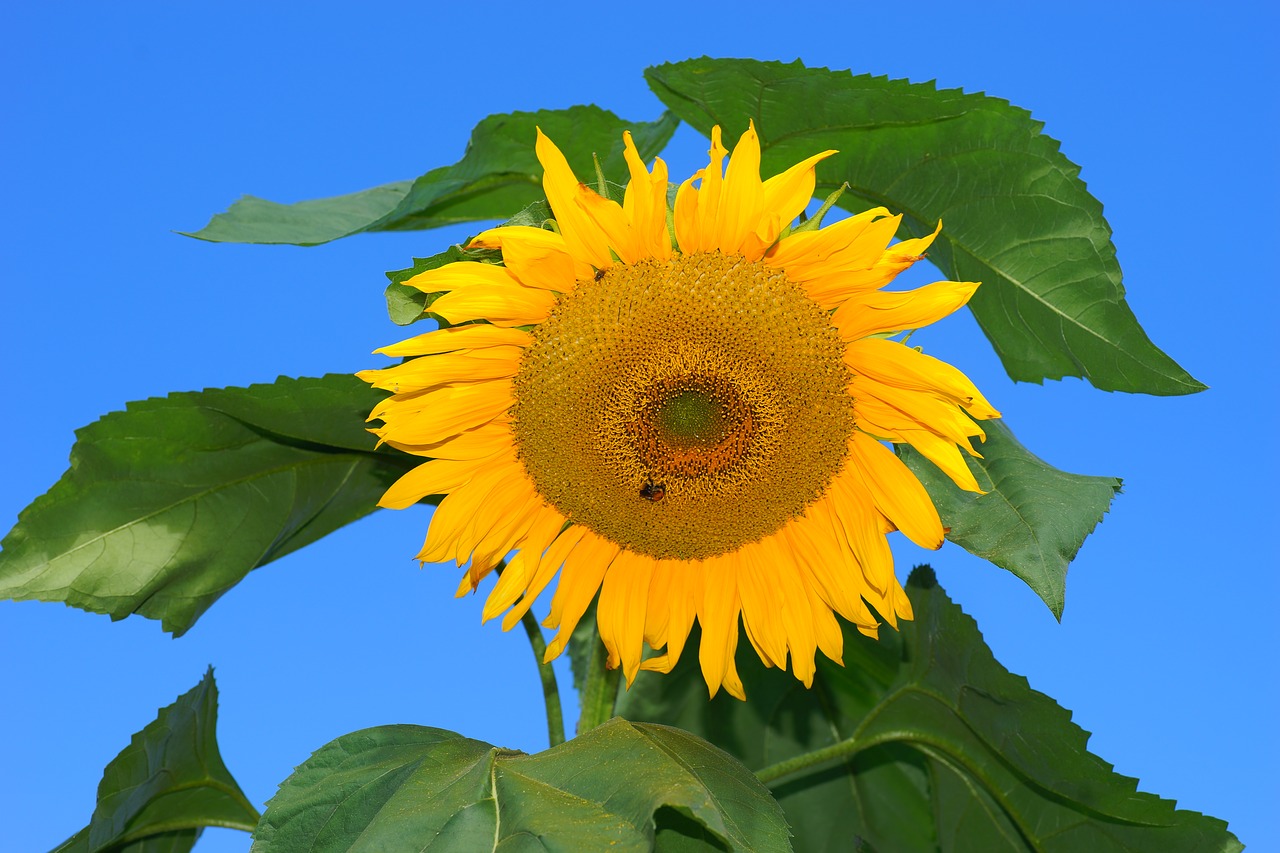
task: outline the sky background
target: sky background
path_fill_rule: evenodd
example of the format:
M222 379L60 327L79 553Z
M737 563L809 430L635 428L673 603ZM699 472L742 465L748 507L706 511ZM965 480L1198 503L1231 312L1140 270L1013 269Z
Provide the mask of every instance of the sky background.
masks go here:
M456 162L476 121L491 113L596 103L636 122L662 113L641 75L647 65L702 55L780 59L986 92L1033 111L1106 207L1132 308L1154 341L1211 390L1192 397L1158 398L1098 392L1080 381L1012 384L966 310L912 340L967 371L1029 449L1067 472L1123 476L1125 490L1071 567L1061 624L1021 581L950 546L926 555L894 536L901 577L926 558L953 599L975 618L1000 662L1073 711L1093 750L1146 789L1221 818L1254 850L1280 849L1276 820L1276 575L1277 177L1277 15L1262 4L1108 4L845 4L828 14L817 4L698 6L694 4L492 4L464 10L378 4L363 11L323 4L5 4L0 14L0 166L6 202L0 212L0 268L5 278L0 325L0 446L8 448L0 484L0 530L64 472L74 430L133 399L383 365L370 350L406 336L385 317L382 276L479 229L362 235L317 248L215 245L182 237L245 193L285 202L355 191ZM482 596L455 602L456 569L412 562L428 521L427 508L377 514L249 575L177 641L140 616L117 622L57 604L0 602L0 850L46 851L88 823L102 767L212 664L221 690L219 739L226 764L259 808L294 767L331 738L372 725L419 722L532 752L547 745L536 672L524 635L478 624ZM683 126L664 156L677 180L705 163L706 140ZM247 834L208 830L197 851L247 851Z

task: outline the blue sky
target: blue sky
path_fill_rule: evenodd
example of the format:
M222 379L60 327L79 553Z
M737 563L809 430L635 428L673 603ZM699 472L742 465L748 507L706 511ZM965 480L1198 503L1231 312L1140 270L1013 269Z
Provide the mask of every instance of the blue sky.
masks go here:
M217 245L181 238L245 192L282 202L354 191L455 162L474 123L489 113L594 103L639 122L662 112L640 74L646 65L704 54L792 60L987 92L1033 111L1106 206L1132 307L1152 338L1211 390L1192 397L1164 399L1097 392L1078 380L1013 385L967 312L914 340L969 372L1028 448L1068 472L1123 476L1126 489L1072 566L1061 625L1019 580L954 548L926 555L895 542L901 573L926 558L1006 666L1072 710L1097 753L1149 790L1225 819L1256 850L1280 845L1270 808L1274 800L1277 571L1269 540L1275 531L1276 337L1277 114L1276 13L1258 5L1222 2L1196 9L1174 4L981 4L853 4L821 17L813 4L702 9L689 5L496 4L471 12L385 4L361 13L325 4L10 4L0 11L0 163L5 191L0 259L7 281L0 323L0 437L8 451L0 491L0 529L62 474L75 429L135 398L381 365L369 351L402 335L384 316L382 273L462 239L475 228L362 236L311 249ZM370 725L415 721L531 752L546 745L536 675L524 637L479 624L480 598L455 601L456 570L412 563L429 515L421 508L377 515L248 576L178 641L137 616L120 623L55 604L0 602L0 724L8 734L0 776L0 849L47 850L87 822L101 770L140 728L214 664L221 692L220 742L226 763L259 806L296 764L332 737ZM706 141L682 127L665 156L678 177L704 163ZM209 831L197 850L247 850L247 835Z

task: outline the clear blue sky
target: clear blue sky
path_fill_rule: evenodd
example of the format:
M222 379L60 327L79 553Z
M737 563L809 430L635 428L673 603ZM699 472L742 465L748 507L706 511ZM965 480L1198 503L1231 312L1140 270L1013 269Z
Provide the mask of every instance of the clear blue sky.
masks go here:
M497 4L437 12L382 3L374 13L316 4L9 4L0 11L0 164L5 195L0 243L5 295L0 321L0 445L7 449L0 489L0 529L63 472L75 429L130 401L164 393L379 366L369 351L402 335L383 313L383 273L463 238L469 230L365 235L316 248L216 246L182 237L245 192L283 202L340 193L414 176L459 158L472 125L486 114L592 102L639 121L661 113L640 74L646 65L704 54L792 60L987 92L1034 111L1106 206L1133 308L1153 339L1212 390L1193 397L1164 399L1100 393L1075 380L1039 386L1011 384L967 312L945 323L924 343L970 373L1028 447L1066 471L1123 476L1126 489L1071 568L1061 625L1020 581L951 547L928 557L951 596L975 617L1000 661L1075 712L1097 753L1149 790L1228 820L1241 839L1258 850L1280 848L1275 820L1277 621L1276 525L1277 133L1276 13L1262 4L1108 4L844 4L828 18L811 5ZM226 763L259 806L296 764L329 739L364 726L404 722L434 725L530 752L546 745L535 670L523 635L479 625L480 599L453 601L456 570L412 563L429 517L420 509L377 515L250 575L176 642L141 617L118 623L57 604L0 603L0 727L0 850L47 850L87 822L101 769L153 715L215 666L221 693L220 739ZM705 141L685 127L667 156L676 177L704 162ZM208 831L197 850L246 851L247 835ZM901 573L926 555L899 547Z

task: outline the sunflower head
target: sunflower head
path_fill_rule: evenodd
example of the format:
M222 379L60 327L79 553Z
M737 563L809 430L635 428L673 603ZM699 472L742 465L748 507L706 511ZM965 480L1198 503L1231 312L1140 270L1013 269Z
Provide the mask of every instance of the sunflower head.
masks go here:
M418 560L470 562L458 594L470 591L514 551L486 602L485 619L505 612L504 629L516 623L558 573L546 626L559 629L546 654L555 657L598 592L598 628L611 660L631 681L640 669L667 671L678 659L695 618L703 629L699 658L710 691L743 696L734 663L740 623L760 659L811 684L817 650L840 662L843 638L835 613L874 637L880 622L911 617L910 605L894 574L886 533L899 529L923 547L941 547L943 527L925 490L885 443L909 443L966 489L979 490L962 456L983 433L974 420L999 416L961 372L893 339L959 309L977 285L942 281L910 292L882 288L921 256L937 234L891 244L901 219L877 207L823 228L790 229L813 195L816 164L834 152L820 152L767 181L760 178L760 140L751 125L727 161L719 127L713 130L709 166L681 184L669 212L667 170L660 158L648 169L626 133L623 148L632 177L619 204L579 182L556 146L539 132L536 147L554 220L545 227L513 226L484 231L469 245L501 251L502 265L463 261L425 272L406 282L438 297L430 309L453 325L383 349L384 354L415 358L360 377L394 393L371 414L379 440L427 459L390 488L380 505L399 508L442 494Z

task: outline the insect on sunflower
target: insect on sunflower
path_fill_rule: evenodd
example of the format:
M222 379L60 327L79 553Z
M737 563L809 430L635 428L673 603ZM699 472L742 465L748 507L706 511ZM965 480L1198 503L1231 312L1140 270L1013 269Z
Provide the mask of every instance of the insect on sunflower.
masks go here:
M816 164L835 152L822 152L763 182L755 126L744 132L726 166L720 128L713 129L709 165L678 187L669 228L667 167L660 158L647 170L628 133L623 148L631 178L620 205L579 182L559 149L539 131L536 146L554 227L499 227L476 236L470 247L501 250L502 265L461 260L420 274L406 283L438 296L430 310L454 325L378 350L412 360L359 376L394 393L371 412L380 441L430 459L403 476L381 499L382 507L405 508L430 495L442 495L418 560L471 562L458 593L468 593L510 553L518 550L488 596L483 615L513 626L559 573L545 626L557 629L546 658L557 657L598 591L598 634L630 683L640 669L668 671L679 659L695 618L701 626L700 665L709 690L744 697L734 661L741 623L760 658L811 685L817 650L840 663L843 636L834 613L875 637L879 623L911 618L911 605L895 576L886 534L897 529L925 548L941 547L944 530L924 487L885 443L907 442L967 490L980 491L961 454L997 413L960 371L889 337L937 321L966 303L978 285L947 280L906 292L881 289L919 258L937 234L890 244L901 219L878 207L819 229L790 227L813 196Z

